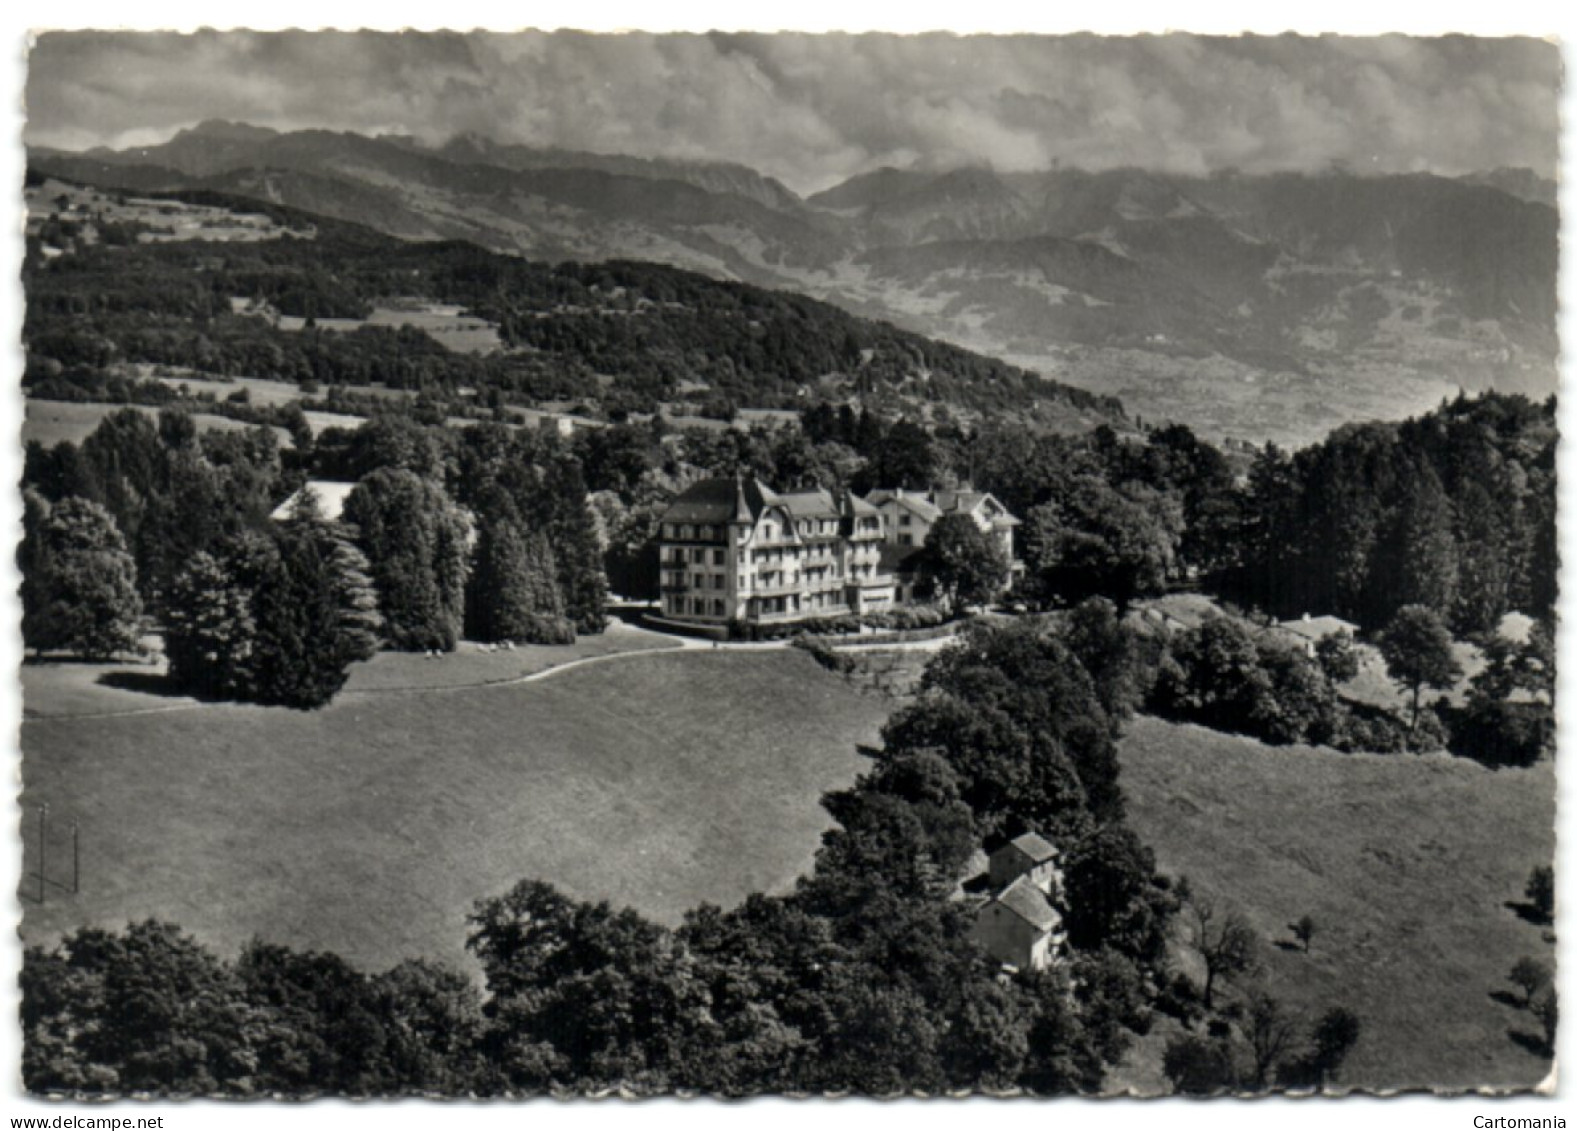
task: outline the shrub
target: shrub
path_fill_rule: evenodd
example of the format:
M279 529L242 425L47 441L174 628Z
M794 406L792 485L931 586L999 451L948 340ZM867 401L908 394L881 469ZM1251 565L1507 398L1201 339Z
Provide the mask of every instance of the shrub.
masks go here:
M1554 871L1552 865L1536 866L1530 874L1525 889L1525 895L1542 921L1546 923L1553 922L1555 899Z
M567 617L544 614L530 614L520 618L514 638L515 642L545 645L569 645L574 643L576 638L575 626Z
M844 675L852 673L857 667L857 661L854 657L838 652L822 641L809 636L799 635L793 639L792 646L808 652L822 667L837 674Z
M1535 764L1551 746L1554 731L1552 714L1547 704L1509 701L1476 701L1462 709L1450 711L1450 746L1453 752L1491 766L1527 767Z

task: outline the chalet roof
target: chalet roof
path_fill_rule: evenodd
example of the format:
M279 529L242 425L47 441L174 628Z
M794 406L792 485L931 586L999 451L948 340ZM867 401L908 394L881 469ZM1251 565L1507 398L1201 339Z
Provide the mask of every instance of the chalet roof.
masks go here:
M877 489L867 494L866 501L874 507L881 508L891 503L910 511L928 522L934 522L943 512L923 494L899 490Z
M322 516L329 521L338 521L342 516L346 498L357 484L352 482L324 480L309 480L302 488L293 493L271 512L270 518L278 522L288 520L292 515L296 505L303 493L309 490L316 496Z
M1341 631L1352 633L1356 632L1357 626L1340 618L1329 615L1314 617L1306 615L1301 618L1281 622L1278 627L1306 640L1317 641L1325 637Z
M990 519L993 526L998 528L1020 525L1020 521L1009 513L1006 507L987 492L968 490L932 492L932 499L941 512L972 514L988 500L992 502L999 513Z
M1045 895L1026 875L1018 878L991 901L1005 907L1040 931L1050 931L1060 924L1061 916L1050 903Z
M832 493L824 488L818 488L813 490L785 493L779 496L782 502L795 518L835 518L840 516L838 504Z
M932 500L939 509L946 513L958 511L969 512L976 508L986 497L984 492L965 490L943 490L932 492Z
M754 521L767 507L781 502L779 496L754 478L714 477L698 481L676 497L662 516L662 521L672 523L726 524L732 521Z
M1009 847L1014 848L1038 864L1055 858L1058 854L1056 847L1036 833L1028 832L1017 837L996 851L1000 852Z
M841 495L840 502L846 509L846 513L856 516L868 517L877 516L880 512L877 507L850 491L845 490Z

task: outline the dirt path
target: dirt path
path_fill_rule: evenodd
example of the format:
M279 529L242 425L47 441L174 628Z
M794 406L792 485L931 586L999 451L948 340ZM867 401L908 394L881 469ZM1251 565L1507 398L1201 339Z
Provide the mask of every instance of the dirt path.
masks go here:
M789 640L749 642L715 642L696 638L670 635L634 625L624 624L621 631L640 637L661 639L663 646L632 648L628 650L575 658L519 675L446 684L400 684L386 687L348 688L340 692L335 701L344 701L393 694L424 695L492 688L501 688L541 681L584 666L667 652L690 651L754 652L781 650L792 646ZM64 719L98 719L174 713L221 707L228 704L188 700L174 703L100 711L60 711L23 717L22 724ZM863 644L855 643L833 645L838 652L910 651L935 652L955 638L950 636L918 641Z

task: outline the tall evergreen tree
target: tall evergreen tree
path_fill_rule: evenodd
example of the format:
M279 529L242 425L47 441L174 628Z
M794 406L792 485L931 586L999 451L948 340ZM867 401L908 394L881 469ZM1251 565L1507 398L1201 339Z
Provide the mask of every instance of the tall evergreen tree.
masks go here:
M1436 473L1428 463L1420 463L1408 475L1398 508L1395 539L1387 548L1387 558L1395 570L1394 584L1372 587L1368 604L1374 605L1370 617L1383 616L1404 605L1419 605L1430 609L1443 617L1449 616L1457 604L1459 568L1451 505ZM1376 577L1385 576L1386 565L1376 564Z
M333 564L333 540L321 525L300 521L287 524L278 534L278 567L254 593L253 604L257 635L254 649L253 696L258 702L306 709L325 705L345 682L355 646L344 629L340 584Z
M1455 504L1458 581L1455 605L1451 611L1451 621L1456 630L1465 635L1492 631L1510 608L1518 570L1514 558L1519 548L1520 513L1500 506L1480 482L1469 481L1462 485Z
M492 517L480 523L473 569L467 591L469 635L483 641L532 641L539 617L562 617L563 601L558 589L557 566L548 540L538 534L527 534L516 521L506 517Z
M256 593L273 582L279 570L278 550L272 538L249 530L208 551L198 552L172 583L167 602L165 645L171 682L205 698L252 699L256 689L256 650L257 644Z
M386 639L396 649L423 651L431 649L453 650L463 628L464 590L468 558L469 520L450 500L440 484L404 469L383 468L365 477L346 499L343 519L357 529L358 542L370 564L379 595Z
M600 632L604 626L607 583L595 522L589 507L585 484L577 460L562 457L549 459L541 473L537 490L524 498L517 492L515 500L527 528L541 533L551 547L557 566L558 588L563 597L564 613L581 633Z

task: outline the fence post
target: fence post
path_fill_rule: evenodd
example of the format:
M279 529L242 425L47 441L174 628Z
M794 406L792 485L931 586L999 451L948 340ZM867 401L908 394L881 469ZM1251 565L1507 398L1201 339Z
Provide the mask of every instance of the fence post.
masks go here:
M38 806L39 818L39 850L38 855L39 877L39 904L44 904L46 900L47 868L47 833L48 803L43 803Z

